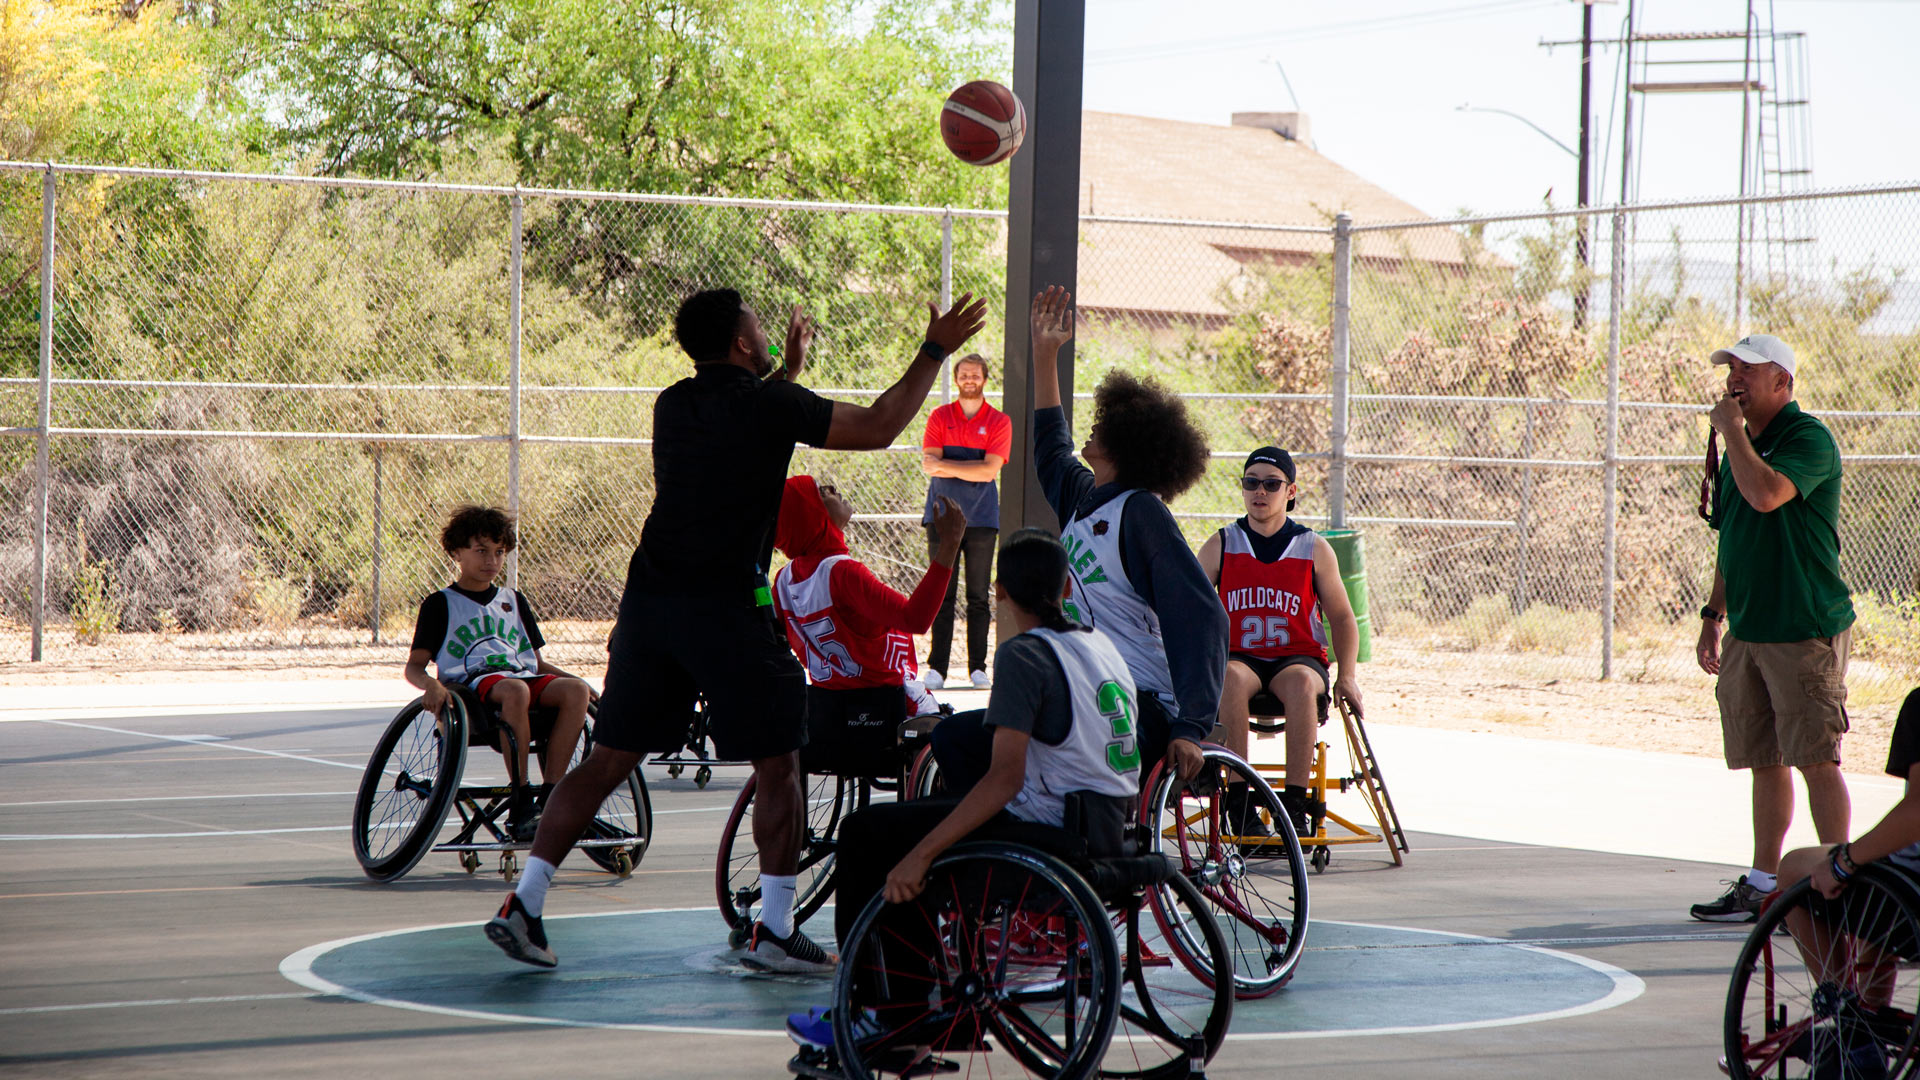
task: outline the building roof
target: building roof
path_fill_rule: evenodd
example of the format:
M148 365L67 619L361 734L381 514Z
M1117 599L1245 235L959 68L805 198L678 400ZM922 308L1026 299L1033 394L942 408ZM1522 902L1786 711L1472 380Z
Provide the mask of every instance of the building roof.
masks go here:
M1080 208L1082 214L1299 225L1330 231L1334 215L1344 209L1358 222L1427 220L1428 214L1302 144L1265 127L1216 125L1091 111L1083 113ZM1079 262L1080 304L1087 309L1210 318L1227 316L1222 293L1246 285L1248 265L1305 263L1331 252L1331 233L1299 234L1212 227L1160 226L1084 222ZM1396 234L1362 234L1354 239L1356 259L1398 264L1410 259L1457 268L1464 262L1457 234L1437 227Z

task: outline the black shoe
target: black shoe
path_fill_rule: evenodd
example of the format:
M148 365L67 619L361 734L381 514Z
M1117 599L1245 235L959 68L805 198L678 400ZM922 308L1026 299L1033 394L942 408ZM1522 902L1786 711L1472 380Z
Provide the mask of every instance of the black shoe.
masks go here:
M1691 916L1699 921L1744 923L1756 921L1766 894L1748 882L1744 875L1730 883L1727 891L1719 898L1711 902L1693 905L1690 909Z
M515 960L540 967L551 968L557 966L557 958L548 945L541 918L529 915L516 894L511 893L496 915L485 925L485 933L490 940Z
M776 937L762 922L756 921L752 927L748 948L741 958L743 965L764 971L794 974L833 974L838 956L827 952L803 933L797 926L787 938Z
M1242 855L1255 855L1263 851L1275 835L1272 826L1262 813L1264 806L1255 796L1249 783L1230 783L1226 789L1223 805L1228 833L1234 837Z
M1281 804L1294 828L1297 837L1303 841L1318 835L1318 820L1325 815L1325 802L1310 798L1302 799L1282 789L1279 793Z

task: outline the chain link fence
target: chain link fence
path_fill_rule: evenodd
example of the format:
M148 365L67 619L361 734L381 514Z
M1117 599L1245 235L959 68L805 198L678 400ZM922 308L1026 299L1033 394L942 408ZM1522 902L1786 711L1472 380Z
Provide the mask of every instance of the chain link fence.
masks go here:
M819 323L808 383L854 400L891 384L922 336L925 300L973 291L998 308L1004 289L1004 216L986 212L0 164L0 664L102 651L128 667L227 661L268 650L286 665L405 640L419 598L447 580L437 531L459 502L509 504L523 522L513 574L573 663L593 664L652 495L649 429L653 395L686 372L669 324L680 297L700 287L740 287L777 336L787 306L802 302ZM1751 330L1780 333L1800 354L1799 401L1831 424L1846 454L1842 567L1857 594L1855 691L1887 696L1920 679L1920 595L1913 524L1920 519L1920 283L1920 186L1810 196L1792 208L1814 228L1786 258L1757 226L1772 204L1713 202L1432 222L1256 224L1089 217L1082 221L1075 398L1084 410L1105 371L1126 367L1179 389L1214 450L1214 467L1174 508L1195 543L1242 512L1236 477L1245 451L1268 441L1292 448L1301 466L1301 519L1365 533L1376 652L1528 678L1688 679L1714 541L1695 513L1708 408L1720 382L1705 355ZM891 452L851 456L800 449L792 467L831 479L856 502L850 546L898 587L909 588L926 563L917 422ZM1006 343L997 309L973 347L990 360L993 403Z

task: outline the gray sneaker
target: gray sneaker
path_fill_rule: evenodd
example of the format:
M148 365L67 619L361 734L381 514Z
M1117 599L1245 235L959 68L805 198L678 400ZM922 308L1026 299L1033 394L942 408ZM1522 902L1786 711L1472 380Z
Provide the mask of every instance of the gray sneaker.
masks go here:
M1748 882L1744 875L1730 883L1727 892L1712 902L1693 905L1690 909L1691 916L1697 920L1713 922L1734 922L1743 923L1756 921L1766 894Z
M513 959L538 967L551 968L557 966L557 958L548 945L541 919L529 914L515 893L510 893L497 914L484 927L487 937Z
M794 974L832 974L838 959L806 936L797 926L787 938L778 938L762 922L753 923L749 945L741 960L744 965L764 971Z

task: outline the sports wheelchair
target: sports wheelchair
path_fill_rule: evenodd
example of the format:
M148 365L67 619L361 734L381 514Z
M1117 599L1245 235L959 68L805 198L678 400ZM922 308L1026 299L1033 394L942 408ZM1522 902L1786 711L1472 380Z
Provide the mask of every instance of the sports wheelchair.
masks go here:
M1139 815L1146 849L1167 856L1181 878L1195 889L1227 940L1229 965L1215 966L1206 960L1206 943L1169 915L1181 902L1169 884L1156 885L1148 894L1156 915L1168 931L1171 954L1207 979L1216 971L1231 971L1234 996L1244 1000L1270 995L1291 980L1303 950L1309 919L1307 868L1299 839L1273 790L1254 767L1224 747L1203 743L1203 767L1192 780L1182 783L1163 759L1145 774ZM914 759L903 798L925 798L945 791L929 745ZM1254 805L1238 813L1255 815L1268 826L1262 835L1240 835L1228 806L1229 786L1245 784Z
M1094 1076L1157 1080L1197 1077L1224 1041L1234 1004L1233 980L1217 977L1230 963L1226 938L1198 890L1165 854L1144 852L1134 801L1076 792L1068 795L1067 827L1025 826L1020 840L976 840L958 844L932 863L923 893L903 906L876 896L864 907L842 947L831 1004L836 1052L806 1047L790 1064L791 1072L813 1078L917 1077L943 1073L1034 1076L1074 1080Z
M1736 1080L1767 1077L1901 1078L1914 1076L1917 1067L1915 1011L1920 1011L1920 894L1908 878L1885 865L1863 865L1837 899L1827 900L1804 881L1771 897L1741 951L1732 976L1725 1012L1723 1070Z
M818 912L833 892L832 870L840 823L848 814L869 804L875 791L900 790L906 781L906 766L934 726L952 710L945 705L938 712L907 718L905 693L898 687L832 691L809 686L809 744L801 752L801 767L806 779L806 816L796 877L793 920L798 926ZM723 830L715 865L715 895L718 908L729 929L730 948L744 948L761 901L759 857L751 829L757 778L750 775L736 799Z
M478 870L483 852L499 853L501 874L511 881L517 872L517 853L531 847L530 841L515 841L505 830L505 817L520 779L511 776L518 757L515 735L499 718L499 707L482 702L468 687L456 687L438 715L426 712L419 697L401 709L388 726L370 757L355 800L351 826L356 857L367 875L377 881L394 881L410 871L428 851L457 853L462 867L470 874ZM600 868L625 877L644 856L652 836L651 807L645 780L638 768L607 797L576 846ZM468 746L499 747L508 765L508 784L465 785L461 782ZM553 709L533 706L529 718L533 736L528 761L535 762L555 719ZM591 749L597 705L589 705L587 723L571 759L576 766ZM452 839L437 843L450 812L458 809L462 826ZM552 784L530 785L535 812L543 805Z

